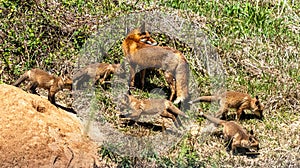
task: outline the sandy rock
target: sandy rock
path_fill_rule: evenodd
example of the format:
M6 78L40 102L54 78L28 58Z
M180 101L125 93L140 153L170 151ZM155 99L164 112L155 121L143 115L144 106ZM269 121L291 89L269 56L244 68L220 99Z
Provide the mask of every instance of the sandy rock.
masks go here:
M85 136L83 132L83 128L79 120L74 116L52 105L48 100L36 95L30 94L16 87L4 84L0 84L0 167L92 167L99 164L97 158L97 145Z

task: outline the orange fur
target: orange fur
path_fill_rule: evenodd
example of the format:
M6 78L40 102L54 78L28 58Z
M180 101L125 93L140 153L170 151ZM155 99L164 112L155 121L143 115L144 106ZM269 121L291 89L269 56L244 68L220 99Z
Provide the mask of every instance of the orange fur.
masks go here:
M182 126L180 119L179 120L178 115L187 118L187 117L184 112L180 110L168 100L164 99L144 99L142 100L138 99L131 95L125 95L125 100L121 103L124 105L129 108L133 112L125 116L128 118L137 120L139 119L141 115L153 115L158 114L162 117L167 118L171 118L174 123L176 127L181 126Z
M65 80L63 77L56 77L40 69L36 68L37 69L32 69L28 71L27 71L12 85L17 86L18 86L23 82L27 80L29 82L26 89L32 93L36 94L36 89L37 87L42 88L48 90L48 100L53 104L55 104L55 94L59 91L64 89L68 89L71 90L72 88L72 81L68 76Z
M126 58L130 64L130 86L132 87L134 84L134 79L136 71L136 67L138 66L142 69L151 68L155 68L164 70L167 77L167 81L170 86L171 90L171 95L175 95L175 91L177 97L174 103L178 103L184 101L188 96L188 79L189 73L188 64L185 58L182 53L174 49L169 47L155 46L147 44L140 40L144 38L146 34L149 39L147 33L142 33L140 30L136 29L129 33L123 42L122 47L124 54Z
M105 80L109 77L109 75L113 74L119 69L120 65L121 64L117 64L99 63L95 63L93 64L87 65L86 67L81 69L74 75L73 79L76 87L81 86L84 82L89 80L91 77L94 85L97 81L100 80L100 83L103 84Z
M223 127L223 134L225 138L226 141L228 141L232 140L231 145L232 152L234 153L236 152L238 147L247 148L256 148L258 151L259 147L259 143L258 140L254 137L252 129L250 132L250 135L247 130L245 130L242 126L237 123L233 121L229 121L221 120L219 119L206 114L202 114L204 113L202 112L199 114L204 117L210 121L218 125L222 125Z
M240 120L240 117L243 112L248 109L252 111L255 115L261 118L263 117L263 111L264 107L262 103L259 100L257 95L255 98L251 98L249 94L244 93L231 91L228 91L221 94L213 96L202 96L190 102L190 103L203 102L210 102L214 101L219 102L220 106L217 116L220 117L222 114L223 118L228 112L229 108L235 108L237 111L237 120Z

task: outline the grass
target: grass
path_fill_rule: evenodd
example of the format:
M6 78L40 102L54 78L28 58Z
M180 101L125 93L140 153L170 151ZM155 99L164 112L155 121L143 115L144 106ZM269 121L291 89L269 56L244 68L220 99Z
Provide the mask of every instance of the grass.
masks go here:
M258 95L265 105L265 120L261 121L253 120L245 120L240 123L248 129L252 128L258 137L261 145L260 155L255 158L240 156L234 157L227 153L223 141L214 135L204 135L200 133L205 125L205 120L197 117L198 134L189 133L165 155L151 154L139 158L118 155L103 147L99 152L105 162L113 167L139 167L143 166L152 167L230 167L238 165L242 167L274 167L296 167L300 165L299 159L300 133L299 127L300 93L299 46L300 38L299 34L300 28L299 19L300 5L299 1L276 1L272 0L262 1L245 1L229 0L225 1L201 0L184 1L180 0L160 1L155 0L139 1L119 1L115 3L105 0L98 4L93 1L60 1L56 3L49 1L47 5L33 1L14 1L0 0L0 7L0 73L0 83L13 83L24 71L34 67L40 67L58 75L67 72L71 73L75 61L78 57L81 49L88 38L103 24L118 16L140 11L162 8L167 12L171 9L182 11L181 16L192 22L202 25L203 30L221 58L226 76L226 88L230 90L236 90L249 93L253 96ZM109 116L105 120L117 125L114 109L115 108L107 97L113 96L101 91L98 95L99 107ZM194 73L197 86L201 94L206 95L211 94L212 90L210 84L212 79L199 73L198 67L190 67L195 68ZM120 47L116 47L107 52L114 58L105 60L112 63L122 57ZM185 45L173 45L189 57L190 53ZM209 105L204 104L198 105L205 110L211 109ZM159 42L168 38L157 35ZM159 82L159 77L149 82ZM149 93L143 93L143 97L148 97Z

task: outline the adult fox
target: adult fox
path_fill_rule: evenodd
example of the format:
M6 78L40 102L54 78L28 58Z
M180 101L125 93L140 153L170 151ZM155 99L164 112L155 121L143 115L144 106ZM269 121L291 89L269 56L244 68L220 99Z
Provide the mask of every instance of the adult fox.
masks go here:
M130 86L133 87L134 85L134 80L136 71L136 67L139 65L140 69L153 68L161 69L165 71L165 76L167 77L167 81L170 85L171 91L171 99L173 98L172 95L174 95L176 89L176 99L173 103L177 104L187 99L188 95L188 86L189 70L187 61L182 53L175 49L168 47L156 46L147 44L142 40L147 38L146 37L150 38L150 34L146 32L142 32L138 29L134 29L128 34L122 44L122 47L124 54L130 65Z
M56 77L40 69L36 68L25 72L13 85L15 86L19 86L22 82L26 81L30 81L29 82L27 86L27 90L34 94L37 94L36 89L37 88L42 88L48 90L48 99L52 104L56 104L55 101L55 94L59 91L65 89L73 90L72 89L72 80L68 77Z

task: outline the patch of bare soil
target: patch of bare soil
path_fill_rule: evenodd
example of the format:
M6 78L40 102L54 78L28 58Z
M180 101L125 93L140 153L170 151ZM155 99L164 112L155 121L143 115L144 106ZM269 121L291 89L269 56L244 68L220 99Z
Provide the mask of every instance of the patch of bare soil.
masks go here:
M75 116L60 109L51 104L48 100L39 96L27 93L19 88L1 83L0 88L0 167L86 167L101 166L97 159L97 145L84 135L82 126L80 122Z

